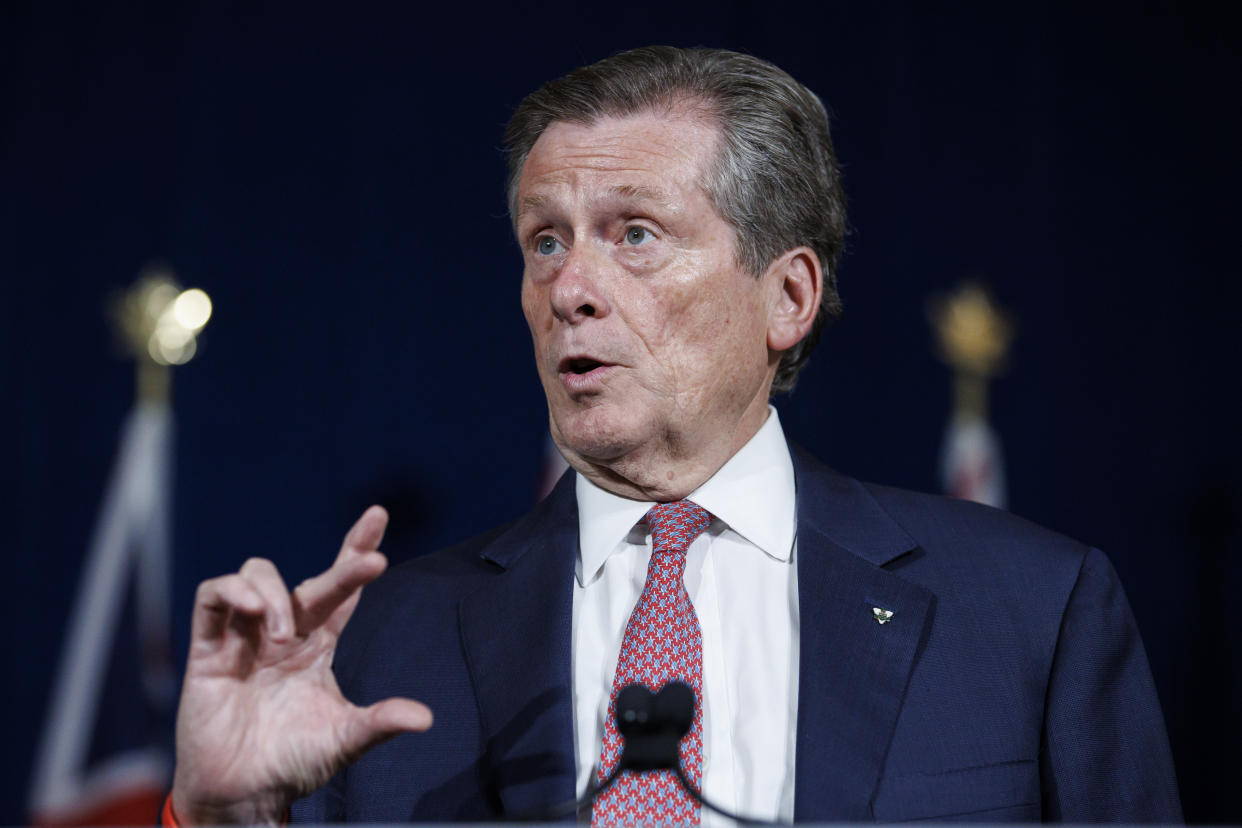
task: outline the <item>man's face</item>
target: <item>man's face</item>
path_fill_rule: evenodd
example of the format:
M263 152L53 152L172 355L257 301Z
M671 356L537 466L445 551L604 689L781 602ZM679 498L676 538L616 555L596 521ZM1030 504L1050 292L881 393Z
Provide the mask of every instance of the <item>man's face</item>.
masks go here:
M609 489L631 497L682 496L713 472L752 436L765 419L768 393L778 356L767 349L767 318L778 297L768 279L757 279L736 264L734 232L718 213L700 184L717 148L717 129L698 116L649 113L603 119L589 126L555 121L540 137L527 157L519 184L517 232L525 263L521 302L533 339L538 370L548 400L552 437L573 466Z

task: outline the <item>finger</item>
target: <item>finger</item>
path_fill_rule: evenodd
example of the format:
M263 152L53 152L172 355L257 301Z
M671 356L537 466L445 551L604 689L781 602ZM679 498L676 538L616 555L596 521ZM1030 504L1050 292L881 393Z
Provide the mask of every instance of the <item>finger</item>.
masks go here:
M374 504L364 512L348 532L333 566L327 571L305 581L293 591L293 609L296 629L299 635L305 635L325 624L329 618L335 619L328 631L337 636L352 612L357 599L357 591L384 571L388 561L375 550L383 536L388 520L387 511Z
M389 698L366 707L355 709L355 715L346 732L344 749L349 757L357 757L381 742L401 733L426 731L433 725L432 711L425 705L412 699L398 698Z
M377 550L383 537L388 521L388 513L382 506L373 505L364 512L347 533L339 553L337 561L346 556L351 552L364 552Z
M266 604L265 620L268 634L273 641L280 643L288 640L294 630L292 606L289 592L275 565L270 560L259 558L248 559L240 570L239 575L251 585L263 598Z
M193 641L214 641L223 637L228 628L231 616L235 612L250 616L261 615L267 607L262 595L242 577L234 573L202 582L197 589L192 619L191 637Z
M387 567L387 559L380 552L371 551L344 555L327 571L305 581L295 589L292 598L295 623L299 635L306 635L332 618L333 622L329 631L338 634L352 612L362 586L377 578Z

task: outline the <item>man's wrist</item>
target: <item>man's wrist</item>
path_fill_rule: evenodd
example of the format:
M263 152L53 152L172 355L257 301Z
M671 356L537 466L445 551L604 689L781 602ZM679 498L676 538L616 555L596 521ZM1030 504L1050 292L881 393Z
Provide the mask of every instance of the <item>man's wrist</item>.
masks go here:
M244 803L225 809L216 809L198 810L185 807L178 808L174 806L176 791L175 787L167 796L160 814L160 825L164 828L186 828L197 825L223 824L234 825L259 825L286 826L289 822L289 809L285 807L276 807L266 808L255 802Z

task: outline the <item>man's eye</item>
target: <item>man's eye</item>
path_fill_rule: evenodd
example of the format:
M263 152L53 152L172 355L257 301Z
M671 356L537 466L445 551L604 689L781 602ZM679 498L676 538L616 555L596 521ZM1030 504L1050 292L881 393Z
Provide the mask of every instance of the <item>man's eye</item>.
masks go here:
M561 244L554 238L550 236L542 236L537 240L536 247L540 255L552 255L558 252L562 249Z
M632 245L640 245L654 237L653 235L647 228L640 226L633 226L627 229L625 236L626 243Z

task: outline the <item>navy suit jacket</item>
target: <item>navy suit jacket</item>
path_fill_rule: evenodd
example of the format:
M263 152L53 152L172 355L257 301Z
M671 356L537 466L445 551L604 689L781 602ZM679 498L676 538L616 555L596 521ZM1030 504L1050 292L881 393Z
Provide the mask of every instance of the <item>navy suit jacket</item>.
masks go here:
M834 473L795 448L801 667L796 740L795 819L817 821L946 819L1177 822L1181 817L1167 737L1143 647L1118 579L1103 554L1000 511L958 501L863 484ZM340 643L335 666L345 696L362 705L396 694L426 701L436 716L430 732L398 736L374 749L294 807L294 819L382 821L489 820L574 799L576 793L570 660L571 613L578 526L572 474L567 474L548 498L519 522L453 548L399 565L368 588ZM877 624L872 607L891 610L891 621Z

